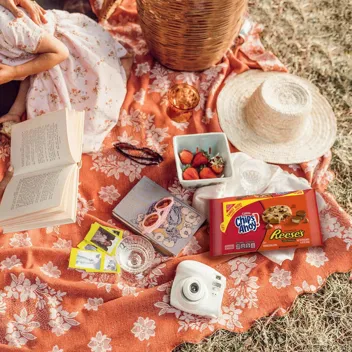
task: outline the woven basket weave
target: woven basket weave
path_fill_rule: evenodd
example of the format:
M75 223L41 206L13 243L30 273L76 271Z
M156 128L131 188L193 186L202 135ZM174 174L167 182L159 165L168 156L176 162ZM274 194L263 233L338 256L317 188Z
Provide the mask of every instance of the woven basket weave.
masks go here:
M175 0L171 1L163 0L137 0L137 5L141 26L149 48L153 56L164 65L174 70L191 71L198 71L206 69L218 62L233 42L241 27L243 15L247 5L247 0Z

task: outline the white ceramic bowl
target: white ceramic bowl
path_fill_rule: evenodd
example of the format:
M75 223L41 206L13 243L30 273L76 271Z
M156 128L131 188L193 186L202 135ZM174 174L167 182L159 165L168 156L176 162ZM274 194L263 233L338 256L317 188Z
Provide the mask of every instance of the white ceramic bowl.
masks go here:
M173 145L178 177L181 184L184 188L189 188L206 186L226 182L233 176L234 172L230 157L230 151L228 142L225 133L205 133L203 134L196 134L175 136L173 139ZM183 180L182 171L183 166L178 155L184 148L194 153L196 152L197 146L199 150L209 151L208 150L210 146L212 156L215 156L217 153L224 158L225 164L224 173L224 177L213 179Z

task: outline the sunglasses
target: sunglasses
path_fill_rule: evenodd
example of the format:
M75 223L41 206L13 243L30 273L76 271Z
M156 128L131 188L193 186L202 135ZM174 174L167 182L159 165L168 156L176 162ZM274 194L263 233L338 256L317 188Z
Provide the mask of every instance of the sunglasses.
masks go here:
M142 229L142 234L147 234L152 232L156 229L160 227L165 221L174 203L174 199L171 197L161 198L155 205L154 208L155 208L155 212L146 215L143 220L141 225Z
M120 142L122 143L117 143L113 144L114 148L120 153L127 158L139 164L144 165L156 165L160 164L163 160L162 156L156 152L148 148L142 147L144 148L138 148L128 143L124 143Z

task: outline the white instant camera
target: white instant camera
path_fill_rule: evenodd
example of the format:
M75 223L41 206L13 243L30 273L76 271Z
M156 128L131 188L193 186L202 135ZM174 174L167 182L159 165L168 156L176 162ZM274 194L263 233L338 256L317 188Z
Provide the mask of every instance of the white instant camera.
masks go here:
M173 283L171 291L171 305L178 309L192 314L214 318L220 317L221 311L221 305L224 292L226 285L226 278L214 269L204 264L190 260L185 260L178 265L176 272L176 276Z

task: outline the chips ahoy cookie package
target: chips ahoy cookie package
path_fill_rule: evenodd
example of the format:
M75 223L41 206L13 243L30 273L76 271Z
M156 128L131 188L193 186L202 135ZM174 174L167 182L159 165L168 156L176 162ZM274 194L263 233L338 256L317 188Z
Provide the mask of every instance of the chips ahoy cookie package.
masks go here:
M315 191L311 189L285 193L260 195L256 196L234 197L210 200L210 254L214 256L238 253L273 250L289 248L302 248L322 245L322 238Z

